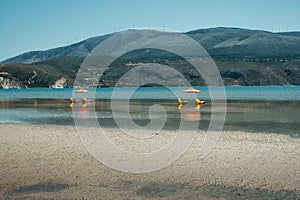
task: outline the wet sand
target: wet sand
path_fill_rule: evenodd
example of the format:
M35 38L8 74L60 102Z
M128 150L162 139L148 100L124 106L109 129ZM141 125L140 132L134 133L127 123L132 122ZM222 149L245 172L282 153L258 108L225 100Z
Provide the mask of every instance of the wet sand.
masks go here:
M199 158L198 153L205 134L201 131L189 150L179 159L171 165L158 171L142 174L132 174L118 171L111 169L92 157L82 145L74 127L68 126L5 124L0 124L0 198L5 199L83 199L175 199L259 199L295 199L300 198L300 138L291 138L286 135L252 133L228 131L223 133L214 151L204 158ZM134 144L127 140L114 129L108 127L105 131L109 137L113 138L120 147L135 150ZM173 135L169 130L154 136L157 141L166 141ZM140 144L138 150L146 152L157 146L149 146L142 149Z

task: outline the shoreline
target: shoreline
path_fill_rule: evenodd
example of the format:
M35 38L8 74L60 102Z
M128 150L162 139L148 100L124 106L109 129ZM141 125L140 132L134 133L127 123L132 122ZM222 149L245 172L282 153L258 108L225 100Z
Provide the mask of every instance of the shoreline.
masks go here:
M114 170L104 165L89 154L82 144L74 126L37 125L17 124L0 124L1 157L0 174L0 197L7 198L27 197L32 198L56 198L60 199L83 198L125 199L124 197L142 199L158 193L164 198L184 197L188 195L192 199L196 199L198 194L208 199L215 199L214 195L221 196L224 194L216 192L219 190L227 193L229 199L233 198L230 193L238 195L232 187L239 191L244 191L246 195L263 194L267 195L276 194L285 194L300 196L300 140L279 134L272 134L250 133L238 131L224 131L215 148L207 157L200 159L197 154L204 135L200 130L199 135L182 157L169 166L160 170L143 174L132 174ZM105 128L105 134L113 139L123 148L136 149L135 143L119 133L113 128ZM155 136L158 141L167 141L172 135L171 131L163 131L163 133ZM145 144L142 149L145 153L149 149L158 148L154 145L147 148ZM159 193L162 188L166 193Z
M293 133L295 132L289 133L284 133L281 131L269 131L269 130L264 132L260 131L248 130L240 130L242 129L241 127L237 128L230 128L226 127L229 126L225 123L224 125L223 132L234 132L238 133L239 132L247 134L252 134L257 135L255 134L262 135L280 135L289 137L287 138L296 139L300 139L300 133ZM49 126L68 127L75 127L75 124L58 124L34 123L14 122L5 122L1 123L0 121L0 126L3 125L20 125L39 126ZM103 125L105 126L101 126L101 128L106 129L116 129L117 127L117 125L113 126L109 126ZM163 131L173 131L176 129L163 129ZM207 131L203 129L198 129L199 132Z

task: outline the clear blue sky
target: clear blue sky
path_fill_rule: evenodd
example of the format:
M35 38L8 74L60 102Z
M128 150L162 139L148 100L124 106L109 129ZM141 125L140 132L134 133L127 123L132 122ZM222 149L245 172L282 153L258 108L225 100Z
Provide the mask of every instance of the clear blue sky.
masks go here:
M77 42L90 37L127 29L131 28L154 27L164 27L174 30L183 32L196 29L222 26L231 27L239 27L253 29L259 29L277 32L278 31L300 31L300 0L294 0L184 0L82 0L0 0L0 61L25 52L33 50L43 50L66 45Z

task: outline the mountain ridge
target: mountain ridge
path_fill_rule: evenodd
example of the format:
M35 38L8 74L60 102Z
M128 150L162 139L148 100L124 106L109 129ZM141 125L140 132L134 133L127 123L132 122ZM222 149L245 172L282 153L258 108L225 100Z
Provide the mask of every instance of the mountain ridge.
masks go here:
M78 57L84 57L96 46L101 42L108 38L108 37L112 35L113 34L105 34L107 35L92 37L87 39L73 44L60 47L53 48L48 50L41 50L25 52L25 53L12 57L0 62L0 64L7 64L18 63L29 64L43 61L63 56Z
M300 57L300 32L284 32L274 33L266 31L226 27L215 27L217 28L198 29L182 33L190 36L204 47L213 58L217 58L229 56L234 56L239 58L244 57L261 57L268 58L276 56L277 57L295 56ZM73 44L42 51L30 51L8 59L1 61L0 64L22 63L27 64L43 61L62 56L79 57L85 57L90 51L107 38L115 34L115 32L103 35L89 38ZM253 45L261 44L262 51L261 54L254 53ZM239 51L245 46L248 51ZM231 41L231 46L224 46L227 42L228 45ZM237 47L237 50L227 49ZM241 52L238 57L236 51ZM272 44L275 45L272 53ZM293 51L290 49L294 46ZM289 48L283 48L281 47L288 47ZM271 52L268 54L265 52Z
M300 85L300 32L286 32L274 33L266 31L244 29L223 27L193 30L185 33L202 45L214 60L220 72L225 85ZM78 70L86 55L101 42L116 33L106 34L107 35L93 37L73 44L44 51L36 51L28 52L12 58L7 59L0 64L0 72L5 74L5 83L12 82L17 83L23 87L50 87L63 77L66 81L63 87L72 87ZM206 85L201 77L193 68L183 61L177 56L161 50L149 49L141 49L127 54L123 56L111 65L111 67L105 72L98 85L100 87L109 87L114 86L118 79L125 73L131 69L129 63L140 63L155 62L172 66L186 77L189 82L193 85ZM37 74L34 79L30 79L35 73ZM2 84L0 80L0 89Z

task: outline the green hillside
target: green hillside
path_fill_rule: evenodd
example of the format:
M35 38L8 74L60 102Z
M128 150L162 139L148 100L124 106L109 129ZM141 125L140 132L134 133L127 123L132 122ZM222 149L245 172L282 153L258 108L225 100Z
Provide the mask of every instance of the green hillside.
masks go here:
M201 44L214 60L221 74L225 85L300 85L300 32L271 33L266 31L218 27L220 28L202 29L196 30L185 33ZM8 78L18 81L23 85L29 87L48 87L54 84L59 78L66 78L66 87L72 87L77 72L86 55L101 42L114 34L107 35L90 38L78 43L45 51L37 51L29 52L1 62L0 71ZM195 69L178 56L165 51L154 49L143 49L132 52L130 52L115 61L104 74L99 83L99 87L107 87L114 86L121 76L133 67L125 64L130 62L135 63L158 63L171 66L177 70L189 80L192 85L205 85L203 79ZM37 74L32 80L32 75Z
M217 60L215 62L221 74L225 85L300 85L300 60L276 62L275 61L263 62L230 61ZM61 57L39 63L29 64L8 64L0 66L0 72L7 72L15 79L21 82L28 87L48 87L56 82L55 81L63 77L67 79L67 86L72 87L77 72L84 58L72 57ZM132 68L125 65L130 61L139 62L156 62L148 57L142 58L135 57L134 59L121 58L114 62L105 72L99 83L99 87L109 87L114 86L121 76ZM192 85L205 85L205 84L199 73L191 66L179 59L169 59L166 57L165 59L161 59L158 63L170 66L182 73ZM32 83L28 84L28 81L33 75L34 70L38 75L33 79Z

